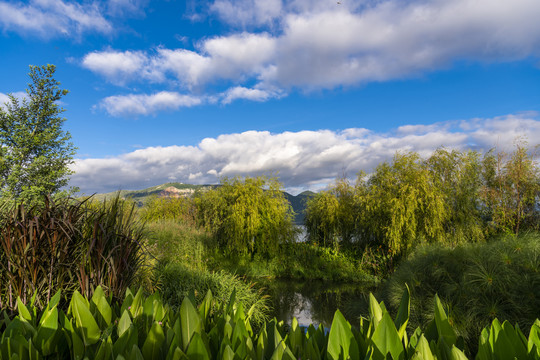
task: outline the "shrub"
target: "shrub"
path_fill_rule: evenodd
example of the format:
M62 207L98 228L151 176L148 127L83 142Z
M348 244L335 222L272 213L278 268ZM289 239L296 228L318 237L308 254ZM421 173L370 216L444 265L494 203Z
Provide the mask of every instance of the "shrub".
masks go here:
M145 228L134 219L134 208L117 197L112 200L98 205L67 198L46 198L42 205L35 205L29 208L22 204L6 209L1 216L0 241L0 307L14 309L17 296L26 304L31 299L38 308L44 307L56 291L61 290L68 296L76 289L90 297L96 287L101 286L116 298L122 298L126 289L130 285L142 263L142 254L141 241Z
M535 318L540 317L540 234L528 234L518 238L506 237L489 243L461 245L453 249L441 246L428 246L418 249L408 260L404 261L384 286L383 294L391 308L396 308L399 301L399 297L406 284L410 286L412 307L411 326L423 325L433 317L432 300L437 293L449 311L449 317L456 330L474 348L481 330L497 317L518 324L522 329L530 326Z
M251 320L254 325L260 325L267 319L267 315L269 311L267 296L262 295L262 293L254 288L252 283L247 283L238 277L223 271L217 272L190 269L179 263L159 263L156 269L156 282L158 283L165 302L169 304L173 309L179 309L184 297L192 293L198 301L202 301L206 293L210 290L218 302L225 304L234 292L236 301L246 309L252 312Z

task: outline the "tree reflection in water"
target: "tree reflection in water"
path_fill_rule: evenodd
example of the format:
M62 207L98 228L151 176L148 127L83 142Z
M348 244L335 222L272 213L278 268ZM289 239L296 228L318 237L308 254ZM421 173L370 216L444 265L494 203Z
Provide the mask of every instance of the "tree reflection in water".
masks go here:
M301 282L290 280L266 280L256 279L257 287L262 288L264 293L269 295L273 310L270 315L289 324L295 316L301 326L307 326L312 323L315 327L321 324L326 327L330 327L335 312L338 308L354 326L361 315L366 316L368 307L367 302L369 292L375 290L363 284L336 283L325 281L315 281Z

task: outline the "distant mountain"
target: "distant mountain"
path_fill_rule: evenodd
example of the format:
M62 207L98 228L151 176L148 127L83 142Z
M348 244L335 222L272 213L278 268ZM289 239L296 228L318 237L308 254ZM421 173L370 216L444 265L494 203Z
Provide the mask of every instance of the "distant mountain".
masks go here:
M306 204L309 199L315 195L315 193L310 191L305 191L295 196L288 193L284 192L285 196L291 204L292 207L295 213L295 223L299 225L304 224L305 218L305 214Z
M129 198L134 200L141 206L145 204L150 198L155 196L162 197L171 197L175 198L182 197L191 197L197 192L215 188L220 185L196 185L174 182L172 183L167 183L140 190L121 190L119 195L123 198ZM294 196L284 191L285 196L290 203L295 213L295 223L300 225L304 223L306 203L309 198L315 195L315 193L310 191L306 191ZM109 193L95 194L94 197L97 200L101 200L114 197L119 192L111 192Z

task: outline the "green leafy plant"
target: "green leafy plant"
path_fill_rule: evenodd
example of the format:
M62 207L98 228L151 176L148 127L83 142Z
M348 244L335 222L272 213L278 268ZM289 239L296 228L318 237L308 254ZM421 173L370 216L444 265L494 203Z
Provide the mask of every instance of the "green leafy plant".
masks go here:
M141 247L144 228L134 217L134 206L116 198L107 202L95 205L66 198L56 198L46 197L42 203L27 207L23 204L14 205L4 211L0 219L0 304L2 308L15 309L17 296L26 304L31 300L37 308L44 308L55 292L61 290L68 295L77 290L90 297L96 287L101 286L111 295L117 298L122 298L127 287L131 284L142 264L143 256Z
M0 324L0 359L35 359L48 358L97 359L261 359L291 360L303 358L324 360L355 359L438 359L459 360L466 359L461 338L456 334L438 297L434 301L434 317L423 331L418 327L412 334L406 333L410 311L410 295L407 288L403 294L396 318L392 318L384 305L370 295L370 318L361 318L358 327L351 325L337 310L328 333L322 326L303 329L294 318L290 327L273 319L265 323L257 333L250 325L251 310L237 303L234 291L227 302L216 302L210 290L198 306L189 296L184 298L179 309L175 311L162 302L158 293L144 298L140 289L136 294L128 290L122 303L113 301L98 287L90 299L75 291L71 298L67 313L57 307L61 294L56 294L45 309L39 311L30 303L28 307L18 300L18 314L11 319L4 311ZM531 327L528 338L516 327L494 320L489 328L483 330L476 359L540 359L540 320Z

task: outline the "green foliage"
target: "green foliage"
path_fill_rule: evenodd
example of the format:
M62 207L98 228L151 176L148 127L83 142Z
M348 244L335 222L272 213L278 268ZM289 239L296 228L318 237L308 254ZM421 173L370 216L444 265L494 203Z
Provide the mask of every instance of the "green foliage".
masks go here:
M154 197L147 201L147 202L142 209L140 216L143 221L152 222L167 220L181 221L190 223L194 222L196 216L195 212L196 210L194 202L190 198L184 197L175 198L161 197Z
M209 233L189 222L181 222L170 220L162 220L164 221L151 222L146 224L147 232L146 243L153 256L158 259L168 261L180 263L189 268L201 270L205 270L213 252L209 250L214 246L214 242Z
M223 179L219 187L204 193L198 198L197 204L202 224L214 234L220 249L230 254L253 254L272 255L276 253L280 244L290 241L294 236L293 217L291 207L281 191L281 184L274 178L259 177L255 178L246 177L246 178Z
M55 193L68 184L68 176L72 173L68 166L72 163L75 152L75 148L70 141L71 135L67 132L62 131L62 125L65 119L60 116L64 110L57 104L69 91L59 89L60 83L54 79L55 65L46 66L30 66L30 75L31 82L27 90L27 98L19 100L12 95L8 95L10 100L4 108L0 107L0 191L3 197L26 201L34 199L42 199L42 194Z
M479 153L471 151L465 152L455 150L437 149L428 159L422 159L416 152L397 153L392 162L380 164L370 176L360 173L354 187L344 179L338 179L333 187L316 195L308 202L306 212L306 225L310 242L327 247L363 250L378 257L390 255L384 266L391 271L396 259L405 256L412 249L421 243L441 243L453 245L461 243L480 241L501 233L517 234L521 231L537 230L540 217L537 201L540 195L540 176L534 154L529 152L524 142L518 142L515 151L511 154L488 152L482 160Z
M349 246L355 237L356 225L356 216L355 189L350 185L346 179L339 179L333 187L328 191L324 191L317 194L308 200L306 208L306 216L305 220L310 242L326 247L332 247L338 251L340 244Z
M466 341L470 348L474 348L482 328L487 325L496 318L504 319L517 324L523 329L529 327L533 319L540 316L540 237L537 233L517 238L508 237L490 243L464 244L452 249L437 245L419 248L408 260L404 261L387 282L383 291L390 307L396 308L402 291L406 283L410 286L412 307L411 326L425 325L433 316L431 301L434 295L438 294L442 302L449 310L449 317L455 329Z
M438 149L427 160L427 165L432 177L434 186L442 192L447 213L443 226L446 237L445 242L453 244L478 241L485 239L485 225L482 219L481 205L482 177L482 167L479 153L471 151L463 152L454 150Z
M385 245L394 254L405 253L421 239L430 242L436 242L444 239L444 230L443 225L447 216L447 210L442 192L434 186L432 176L417 154L413 153L396 155L392 164L384 163L378 166L374 174L368 182L369 187L366 197L362 200L367 213L368 220L364 222L372 235Z
M77 291L72 296L68 312L64 313L53 300L41 313L31 306L19 305L19 314L10 319L5 313L0 323L0 359L39 359L44 357L82 359L265 359L290 360L303 358L325 360L356 359L436 359L459 360L466 359L461 338L456 334L437 296L434 302L434 316L423 332L419 327L410 335L405 331L410 307L408 289L404 291L398 316L393 320L384 305L370 295L370 319L361 318L358 328L348 323L338 310L335 314L330 330L327 334L323 327L316 328L311 325L305 330L300 328L295 318L290 328L273 320L264 323L257 333L250 325L251 310L246 312L233 293L226 303L216 302L210 291L196 307L194 300L186 296L177 310L163 303L158 293L144 299L141 291L134 294L128 290L123 303L111 302L98 287L92 299L81 296ZM539 345L540 320L531 326L528 338L516 327L495 320L483 330L476 359L540 359ZM110 314L110 322L102 321L104 313Z
M211 290L216 299L226 303L234 290L238 302L248 309L253 307L253 324L259 324L266 319L268 308L266 298L250 284L235 276L222 271L216 272L211 272L208 267L208 261L213 258L214 252L210 250L215 243L204 229L199 228L188 222L178 222L167 220L147 224L148 231L146 243L153 259L152 271L147 288L151 290L156 289L160 290L166 302L174 308L179 308L183 298L189 294L194 294L196 299L201 300L207 291Z
M535 154L529 153L525 142L517 142L515 151L511 155L501 152L496 154L492 151L486 154L483 161L483 170L485 182L481 198L486 205L485 215L491 226L491 232L498 233L512 233L516 234L524 230L538 230L538 221L540 217L537 201L540 193L540 178Z
M337 282L346 282L371 284L378 282L369 272L363 259L357 259L352 255L343 251L337 251L330 248L326 248L307 243L289 243L281 246L280 251L277 255L269 259L256 255L253 259L249 256L231 258L226 256L214 255L210 266L215 269L221 268L233 273L245 274L249 277L256 278L268 277L275 278L305 280L325 280Z
M144 228L133 218L133 207L127 210L127 204L117 198L97 206L91 206L87 203L66 198L52 199L47 196L42 203L27 207L23 204L15 205L3 212L0 221L0 307L14 309L17 297L21 298L24 303L31 302L38 308L43 308L55 293L60 290L69 295L76 289L89 297L99 285L103 286L113 297L122 297L142 263L141 242Z
M222 303L227 302L234 291L236 297L236 301L246 309L252 309L252 325L259 325L266 319L269 308L267 297L253 287L252 283L247 282L236 276L223 271L217 272L212 272L205 270L201 270L191 269L179 263L170 262L157 264L155 271L155 278L164 299L171 307L178 309L184 297L193 294L198 301L202 300L206 293L210 290L214 295L215 299Z

